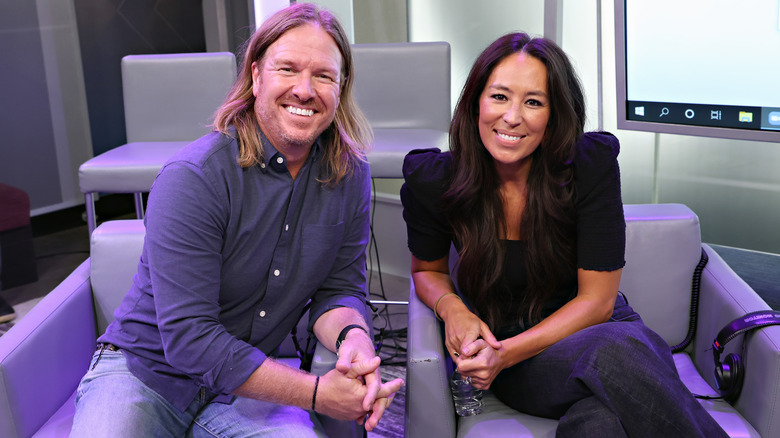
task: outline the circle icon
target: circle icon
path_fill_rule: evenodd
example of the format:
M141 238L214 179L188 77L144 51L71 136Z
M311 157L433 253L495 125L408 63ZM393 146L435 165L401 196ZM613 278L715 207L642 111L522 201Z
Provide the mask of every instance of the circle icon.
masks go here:
M689 119L691 119L693 118L695 114L693 110L691 109L687 109L685 112L685 117Z

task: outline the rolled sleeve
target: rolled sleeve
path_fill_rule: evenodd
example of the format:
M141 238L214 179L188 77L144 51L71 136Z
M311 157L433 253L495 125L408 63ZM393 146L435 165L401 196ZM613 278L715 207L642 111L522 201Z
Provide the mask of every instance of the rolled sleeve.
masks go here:
M223 235L227 213L220 199L227 199L225 195L201 173L201 169L179 162L167 166L160 174L150 197L145 247L154 295L154 303L165 359L175 368L216 393L230 393L243 383L266 358L264 353L229 333L220 320L220 299Z

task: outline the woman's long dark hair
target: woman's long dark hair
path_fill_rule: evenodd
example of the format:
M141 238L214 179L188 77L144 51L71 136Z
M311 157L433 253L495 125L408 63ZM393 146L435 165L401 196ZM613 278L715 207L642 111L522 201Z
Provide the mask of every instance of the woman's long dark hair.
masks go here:
M453 180L443 198L443 207L454 230L456 240L460 246L457 279L458 285L491 328L496 329L507 303L502 302L499 294L505 255L501 235L506 226L504 218L497 171L491 156L482 143L478 130L479 100L490 75L497 64L511 54L523 52L539 60L546 66L550 114L543 141L532 155L532 162L528 178L526 206L522 216L521 238L527 246L525 265L528 281L521 307L521 312L534 322L539 321L544 303L550 299L564 278L571 278L571 273L576 271L576 248L573 211L572 162L575 143L583 133L585 117L584 99L580 83L566 54L552 40L533 38L524 33L512 33L499 38L484 50L474 63L457 104L450 129L450 148L453 158Z

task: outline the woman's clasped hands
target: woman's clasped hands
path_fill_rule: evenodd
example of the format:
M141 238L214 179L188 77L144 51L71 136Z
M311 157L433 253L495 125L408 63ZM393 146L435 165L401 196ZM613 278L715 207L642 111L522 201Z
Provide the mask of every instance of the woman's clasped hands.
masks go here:
M493 334L486 323L469 310L465 305L458 300L453 300L439 312L445 324L445 344L455 365L462 376L470 378L473 386L479 389L488 389L500 371L505 368L502 359L502 345Z

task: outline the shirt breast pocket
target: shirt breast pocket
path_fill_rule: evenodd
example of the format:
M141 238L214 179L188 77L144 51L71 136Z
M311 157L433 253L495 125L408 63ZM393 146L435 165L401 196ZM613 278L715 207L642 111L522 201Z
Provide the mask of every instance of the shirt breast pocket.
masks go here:
M344 221L333 225L328 225L312 224L304 226L303 233L303 239L301 243L301 272L305 273L306 281L311 281L315 287L318 287L327 276L337 259L338 253L342 243L345 226Z

